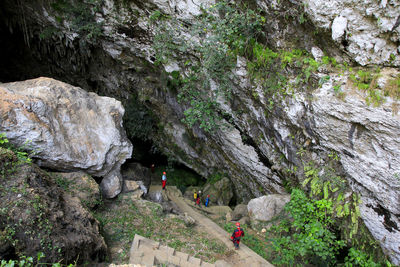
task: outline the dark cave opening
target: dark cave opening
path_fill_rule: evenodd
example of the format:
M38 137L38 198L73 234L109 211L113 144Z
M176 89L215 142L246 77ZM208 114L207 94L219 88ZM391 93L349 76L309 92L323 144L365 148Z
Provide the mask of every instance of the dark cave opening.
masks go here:
M33 56L29 48L25 43L22 33L19 28L14 28L12 33L3 25L0 24L0 74L0 82L6 83L7 82L12 82L19 81L45 76L50 77L50 71L48 66Z
M138 163L147 168L152 169L151 167L154 163L154 170L152 171L151 184L160 184L162 174L165 170L167 173L167 180L169 185L174 185L184 193L189 186L204 186L206 179L187 166L178 162L169 160L168 157L161 153L151 141L146 141L136 138L130 138L133 145L133 151L131 159L128 159L121 169L129 168L131 163Z

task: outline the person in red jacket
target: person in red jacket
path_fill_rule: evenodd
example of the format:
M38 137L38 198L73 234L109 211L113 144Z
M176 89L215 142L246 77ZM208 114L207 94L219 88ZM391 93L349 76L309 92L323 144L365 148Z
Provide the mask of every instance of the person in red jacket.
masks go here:
M240 239L244 236L244 232L242 228L240 228L240 223L238 222L236 223L237 229L235 229L231 237L231 239L234 245L236 250L239 249Z
M163 172L162 179L162 189L164 190L166 186L167 177L166 176L166 172Z

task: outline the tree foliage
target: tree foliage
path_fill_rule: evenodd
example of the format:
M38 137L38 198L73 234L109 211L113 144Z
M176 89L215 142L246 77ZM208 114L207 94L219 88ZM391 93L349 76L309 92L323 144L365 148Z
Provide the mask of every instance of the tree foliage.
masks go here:
M236 55L244 55L255 42L256 38L262 34L262 26L266 19L251 9L242 9L235 5L223 1L203 10L195 23L176 20L157 11L152 14L150 18L156 28L153 47L156 52L156 64L166 64L176 58L187 58L179 76L178 100L186 107L184 113L185 117L182 121L191 127L196 125L208 132L219 127L223 116L220 106L220 101L229 101L235 82L232 71L236 65ZM190 37L180 35L185 27L189 28Z

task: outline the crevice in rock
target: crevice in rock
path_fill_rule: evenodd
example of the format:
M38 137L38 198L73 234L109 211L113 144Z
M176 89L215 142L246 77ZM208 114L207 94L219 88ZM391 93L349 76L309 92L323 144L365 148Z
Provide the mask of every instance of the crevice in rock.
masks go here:
M386 230L390 231L388 232L393 232L393 230L395 230L399 231L399 228L396 223L392 220L391 219L391 213L378 204L379 205L375 207L370 204L368 204L367 207L371 208L379 215L384 217L384 221L383 224Z
M245 133L241 131L237 128L240 132L241 138L242 138L242 142L247 145L253 147L253 148L256 152L258 156L260 161L267 167L270 169L271 169L272 165L273 165L266 156L263 155L261 151L258 147L256 143L250 136Z

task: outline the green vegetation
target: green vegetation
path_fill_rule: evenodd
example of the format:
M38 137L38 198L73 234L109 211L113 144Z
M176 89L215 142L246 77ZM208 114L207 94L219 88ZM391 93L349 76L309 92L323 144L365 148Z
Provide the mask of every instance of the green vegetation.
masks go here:
M219 100L230 101L232 92L237 83L232 72L236 65L237 56L244 56L247 60L247 69L253 84L249 94L257 102L260 98L256 89L260 87L267 98L266 116L283 97L294 96L294 92L300 88L315 88L332 79L328 74L316 81L317 76L312 74L317 72L320 67L350 72L350 79L356 87L367 92L366 100L367 104L377 106L383 103L385 96L400 97L400 79L398 78L391 82L383 92L377 88L376 80L380 76L363 70L355 72L345 63L339 65L335 59L327 56L322 57L321 62L317 62L309 53L301 49L283 50L274 50L257 41L263 34L262 28L266 18L260 15L260 11L222 1L204 11L195 24L179 21L156 10L149 18L156 30L153 47L156 53L156 65L169 63L177 61L185 62L180 68L180 72L170 73L170 87L177 91L180 103L184 104L185 108L183 121L190 127L196 125L208 132L220 127L222 119L230 117L221 111ZM344 99L344 94L340 85L333 85L334 91L339 98ZM183 37L181 33L189 31L191 38ZM301 14L299 20L304 23L304 18Z
M336 173L335 168L340 159L336 153L332 152L327 155L324 166L318 166L313 160L307 160L308 154L305 149L299 149L298 154L303 162L303 171L304 179L301 183L302 189L292 188L290 201L285 207L285 213L287 217L271 228L269 232L272 247L274 251L274 263L278 265L293 266L300 264L312 264L318 266L375 266L390 265L382 255L374 252L380 249L372 240L368 231L359 219L360 214L359 207L361 202L359 194L349 191L346 180ZM344 253L348 250L347 258L339 260L339 254ZM368 261L368 265L362 265Z
M389 76L384 88L379 88L377 80L382 77L381 71L380 67L372 70L364 68L360 68L354 69L348 67L350 84L359 90L366 92L366 98L365 98L367 105L372 105L376 108L386 101L386 97L390 97L396 100L400 100L400 74L394 78Z
M38 252L37 257L36 256L35 263L33 257L28 257L22 256L20 260L11 260L5 261L7 260L1 260L0 265L0 267L16 267L14 266L23 267L32 267L43 266L60 267L65 266L72 267L77 266L75 262L75 264L64 265L60 263L51 263L41 262L41 259L45 257L45 256L42 252Z
M28 147L29 146L29 142L28 141L21 147L16 147L9 143L9 141L4 133L0 133L0 147L4 148L7 150L11 151L15 154L18 159L17 164L27 163L31 163L31 157L35 153L29 153L25 151ZM2 152L5 153L5 152L6 151Z
M285 207L285 211L289 213L292 220L284 220L277 226L272 229L282 235L272 239L273 249L276 251L274 263L280 265L286 265L293 266L297 263L301 262L305 264L309 263L314 264L322 263L329 266L333 266L337 263L335 257L339 250L345 245L344 241L338 239L333 230L332 210L333 210L332 204L324 199L320 200L314 200L306 197L305 193L297 189L293 189L291 196L291 200Z
M62 266L60 262L52 264L42 262L46 258L44 254L52 255L60 255L61 249L58 245L53 242L51 238L54 225L49 221L47 212L49 208L47 203L38 193L33 191L26 178L18 179L17 175L25 175L32 168L30 154L24 151L24 147L18 148L10 144L4 133L0 133L0 233L0 242L6 249L8 244L15 248L15 252L20 260L2 260L0 266L36 266L41 265ZM35 259L22 254L19 248L23 247L20 239L21 237L30 239L32 246L36 246L40 252ZM29 219L23 219L24 216Z
M376 69L374 73L360 69L356 72L350 73L350 79L356 88L363 91L367 93L366 101L368 105L372 104L376 107L382 104L385 101L382 91L378 89L377 80L380 76L379 73L381 69ZM349 70L352 71L352 69Z
M248 70L251 78L256 85L261 85L264 93L269 99L268 111L271 111L277 101L276 102L275 97L292 96L296 88L300 88L301 85L310 84L313 86L310 78L312 74L317 71L321 65L336 64L333 58L324 57L321 63L314 60L306 51L298 49L274 51L268 47L259 43L255 43L253 49L252 54L248 63ZM329 75L318 81L320 85L329 80ZM289 83L289 78L294 77L295 83ZM287 68L290 67L292 71L291 75L288 73Z
M242 10L242 9L222 1L211 7L207 10L203 10L203 14L199 16L199 22L191 25L175 20L156 11L151 15L150 20L156 28L156 34L153 47L156 52L156 64L166 64L176 57L188 58L182 67L184 71L176 78L179 90L177 99L188 107L184 112L185 117L183 121L190 127L196 125L208 132L219 127L223 116L217 98L231 99L231 91L235 84L231 73L236 64L236 55L244 55L249 48L254 44L257 37L262 33L261 28L266 19L250 9ZM179 37L179 33L184 26L190 27L191 39ZM192 56L187 57L187 50L192 51Z
M95 13L100 11L102 3L102 0L91 0L79 1L61 0L57 0L51 4L51 8L56 12L56 21L61 24L65 20L71 23L71 29L76 32L80 34L83 39L87 41L95 41L102 35L101 24L96 22ZM49 28L44 30L41 34L41 38L46 38L50 37L53 32L53 28Z
M372 255L363 250L368 248L366 246L354 247L349 247L348 242L340 238L337 234L338 231L334 203L322 198L318 200L307 197L305 193L299 189L293 189L291 196L291 200L285 207L285 211L290 217L282 221L277 226L273 226L270 230L274 258L273 263L279 266L297 266L307 264L312 264L318 266L392 266L385 258L378 264ZM339 254L344 252L348 247L348 253L345 259L340 261L338 259Z
M148 110L144 105L139 102L136 96L131 95L124 107L125 107L125 112L123 120L124 122L124 127L126 130L127 134L130 139L137 138L146 141L150 140L152 131L155 128L152 114Z
M219 173L215 173L209 176L207 180L207 183L212 185L219 181L225 177L228 177L225 174L221 173L217 172Z

